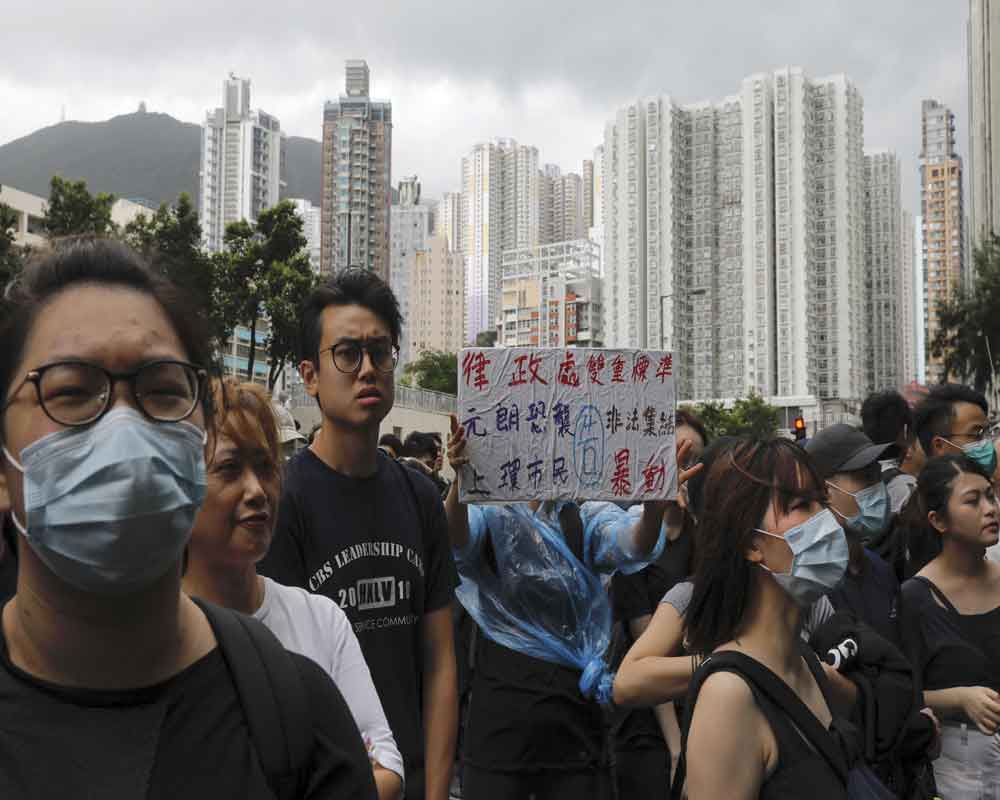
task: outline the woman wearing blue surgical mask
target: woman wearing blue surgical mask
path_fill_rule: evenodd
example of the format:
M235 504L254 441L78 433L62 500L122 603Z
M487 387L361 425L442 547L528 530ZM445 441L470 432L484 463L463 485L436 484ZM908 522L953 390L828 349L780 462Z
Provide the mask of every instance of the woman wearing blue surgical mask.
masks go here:
M929 460L920 476L915 498L937 540L937 555L902 587L902 628L904 648L923 684L924 701L943 722L941 755L933 765L940 795L949 800L975 800L996 795L1000 780L1000 566L984 558L986 549L997 544L1000 533L1000 514L993 488L981 466L963 454L940 456Z
M19 533L17 594L3 607L0 643L0 796L26 798L87 795L112 798L273 797L272 773L265 774L232 673L204 611L181 592L182 561L193 524L205 494L204 442L211 415L205 384L212 350L193 307L124 245L99 239L67 242L29 266L5 295L0 320L0 442L3 454L0 505ZM300 656L291 657L309 703L325 709L310 720L309 768L294 780L300 797L373 796L374 786L362 743L342 699L322 669Z
M695 675L689 703L693 705L685 751L688 799L693 800L749 800L753 798L844 798L846 759L830 729L834 713L826 676L815 655L799 639L805 609L840 582L848 564L848 543L836 516L823 505L824 488L804 451L788 441L743 443L713 466L706 479L703 517L699 527L699 553L691 602L686 614L687 645L692 652L707 658ZM791 719L786 706L773 702L747 670L761 670L786 691L825 741L826 751L836 754L836 764L820 754L817 741L810 747ZM728 661L750 667L715 667Z

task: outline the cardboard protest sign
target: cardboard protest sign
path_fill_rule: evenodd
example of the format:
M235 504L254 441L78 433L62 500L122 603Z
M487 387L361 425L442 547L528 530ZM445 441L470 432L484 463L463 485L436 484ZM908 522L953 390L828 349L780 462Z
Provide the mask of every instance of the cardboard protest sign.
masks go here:
M459 355L459 420L465 431L470 462L460 475L460 501L482 503L536 500L600 499L622 502L676 498L677 478L675 446L675 382L672 353L663 351L556 348L466 348Z

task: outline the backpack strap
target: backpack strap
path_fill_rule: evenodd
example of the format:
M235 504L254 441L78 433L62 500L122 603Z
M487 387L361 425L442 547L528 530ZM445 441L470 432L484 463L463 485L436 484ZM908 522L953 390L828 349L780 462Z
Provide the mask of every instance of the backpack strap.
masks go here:
M912 580L918 581L926 586L931 592L945 608L956 615L961 615L948 598L932 581L925 577L917 575Z
M313 750L313 733L306 690L298 670L289 653L269 629L257 620L229 609L192 598L205 614L215 634L222 654L231 675L247 722L250 735L269 785L280 800L301 796L300 783L304 769Z
M883 470L881 474L881 479L883 483L887 485L897 477L903 474L902 470L895 467L893 467L886 470Z
M680 800L686 777L686 756L688 735L699 691L705 680L715 671L728 671L740 675L754 691L758 691L786 715L814 750L823 758L846 787L848 776L848 766L842 754L838 752L834 739L797 695L777 676L754 659L735 651L725 651L711 656L704 661L695 674L688 694L684 724L682 728L682 750L670 796L672 800ZM825 698L826 694L812 663L807 663Z

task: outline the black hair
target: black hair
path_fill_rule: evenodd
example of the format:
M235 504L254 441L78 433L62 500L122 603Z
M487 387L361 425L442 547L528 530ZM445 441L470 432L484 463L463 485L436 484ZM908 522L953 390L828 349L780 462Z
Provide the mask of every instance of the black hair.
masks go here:
M370 270L358 268L348 268L319 283L307 297L300 308L299 331L300 359L311 361L319 368L319 351L322 335L322 313L327 307L336 306L358 305L371 311L389 327L392 340L395 345L399 343L403 322L398 301L388 284Z
M720 456L732 450L743 441L740 437L726 435L720 437L714 441L704 450L701 461L704 465L701 470L690 478L687 483L687 491L690 510L696 518L700 518L704 511L703 503L705 479Z
M428 456L435 457L440 453L440 446L435 438L432 434L414 431L407 436L403 444L403 450L402 455L406 457L417 458Z
M918 477L915 497L917 501L915 516L919 517L919 524L910 529L909 546L909 570L915 574L941 553L942 541L940 533L931 526L928 517L932 511L947 519L949 501L953 492L955 480L962 474L974 474L990 480L979 465L963 453L954 453L929 459Z
M985 414L989 414L988 404L984 395L973 388L963 384L943 384L932 387L926 397L917 408L914 415L914 427L925 453L930 456L932 452L932 442L935 437L947 435L955 414L954 405L963 402L979 406Z
M380 447L385 446L390 447L397 456L402 456L403 444L399 437L392 433L388 433L381 436L378 443Z
M870 395L864 402L861 409L861 415L864 433L876 444L893 443L893 447L885 451L885 458L899 458L902 454L902 449L914 438L913 421L913 413L909 404L899 392L894 390L887 390Z
M686 426L692 428L700 437L704 446L707 447L710 442L709 436L706 428L701 419L688 409L682 408L678 408L675 413L675 427Z
M163 308L191 363L208 370L212 367L212 349L208 329L196 303L177 287L153 270L139 254L119 241L97 237L76 237L57 241L50 250L43 251L27 264L17 279L8 286L0 304L0 396L5 400L18 376L14 373L21 364L27 340L39 316L50 301L69 288L85 285L117 286L150 295ZM206 425L212 425L212 398L206 386L201 399L205 410ZM0 423L0 441L4 426Z
M745 556L768 509L773 505L785 514L798 499L823 500L823 485L806 452L788 439L776 438L765 441L741 441L722 458L717 459L705 481L703 505L705 510L699 522L697 551L692 599L685 617L688 648L693 654L708 655L719 645L740 635L754 590L753 572L756 568Z

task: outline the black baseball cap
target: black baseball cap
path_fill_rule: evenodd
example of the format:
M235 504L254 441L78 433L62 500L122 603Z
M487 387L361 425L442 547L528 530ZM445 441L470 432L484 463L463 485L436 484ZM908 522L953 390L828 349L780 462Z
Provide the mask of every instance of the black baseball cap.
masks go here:
M824 429L809 440L805 447L820 475L824 480L839 472L850 472L862 469L879 460L894 443L875 444L863 432L852 426L844 423L838 423Z

